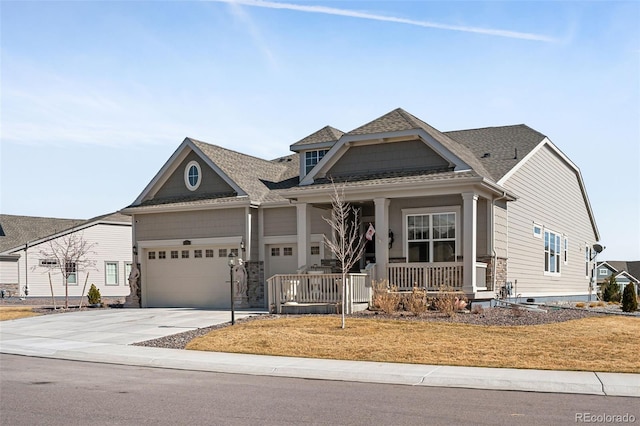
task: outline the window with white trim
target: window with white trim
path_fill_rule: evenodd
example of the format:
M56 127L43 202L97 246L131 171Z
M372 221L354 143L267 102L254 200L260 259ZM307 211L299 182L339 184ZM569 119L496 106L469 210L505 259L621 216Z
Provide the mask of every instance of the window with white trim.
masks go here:
M194 161L190 161L185 168L184 173L184 179L186 187L191 191L195 191L200 185L202 175L200 166L198 162Z
M107 261L105 264L105 285L109 285L116 286L118 285L118 262L111 262Z
M319 150L309 151L305 152L305 175L309 173L315 166L325 155L329 151L326 149L324 150Z
M545 229L544 234L544 272L550 274L560 274L561 237L559 234Z
M58 264L58 260L54 258L49 258L51 259L40 259L39 263L41 267L45 267L50 268L56 267Z
M67 284L70 285L77 285L77 266L75 262L67 262L65 266L65 268L67 276Z
M537 238L541 238L542 236L542 226L535 223L533 225L533 236Z
M608 275L608 269L606 268L600 268L599 270L599 274L605 276L603 275Z
M456 233L456 212L443 212L441 213L409 214L406 216L407 238L407 254L408 262L455 262L457 250Z

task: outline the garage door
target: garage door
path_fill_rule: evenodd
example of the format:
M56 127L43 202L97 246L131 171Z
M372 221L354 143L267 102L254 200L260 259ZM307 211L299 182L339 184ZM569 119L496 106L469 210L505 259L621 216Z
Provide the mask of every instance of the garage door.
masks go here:
M162 247L150 249L145 249L144 288L147 307L179 307L202 308L230 308L230 300L228 254L232 248L223 246L190 246L188 247Z

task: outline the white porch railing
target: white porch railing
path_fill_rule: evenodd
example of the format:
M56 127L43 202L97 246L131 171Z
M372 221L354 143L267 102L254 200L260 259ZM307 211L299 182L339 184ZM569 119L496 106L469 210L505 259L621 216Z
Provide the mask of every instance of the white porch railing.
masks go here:
M459 262L441 263L407 263L389 264L387 267L387 276L389 285L398 287L398 291L410 291L413 287L424 288L428 291L437 291L444 287L458 289L462 289L463 285L463 264Z
M315 304L319 303L330 304L340 303L342 299L342 274L307 273L309 274L302 274L275 275L267 280L269 308L274 307L277 314L281 312L282 305L286 303L297 304ZM354 303L369 303L372 297L371 286L368 274L347 274L347 308L346 313L352 313Z

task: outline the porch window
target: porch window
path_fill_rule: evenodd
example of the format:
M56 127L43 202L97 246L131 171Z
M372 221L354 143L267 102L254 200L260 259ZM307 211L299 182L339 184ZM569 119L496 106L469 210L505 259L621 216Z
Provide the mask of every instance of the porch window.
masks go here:
M315 150L313 151L309 151L305 152L305 175L309 173L315 166L324 156L329 150Z
M551 231L545 230L544 235L544 239L545 273L552 274L560 274L560 264L561 242L561 238L559 234Z
M454 262L456 258L456 213L452 212L445 212L443 213L419 214L407 215L408 262Z

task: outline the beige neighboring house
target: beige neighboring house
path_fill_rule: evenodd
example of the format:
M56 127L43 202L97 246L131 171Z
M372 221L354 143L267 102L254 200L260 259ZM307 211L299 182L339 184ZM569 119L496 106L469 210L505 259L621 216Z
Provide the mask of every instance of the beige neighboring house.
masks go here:
M360 211L360 231L363 235L371 224L376 232L354 272L353 281L367 264L372 275L408 291L415 285L434 292L444 285L464 291L472 300L489 300L509 286L512 295L541 300L545 298L582 297L588 295L594 255L591 248L600 238L579 168L543 134L523 125L442 132L400 108L345 133L328 125L289 146L294 154L273 160L261 159L187 137L131 206L122 211L133 216L134 241L140 254L142 307L230 307L228 254L233 252L246 260L247 286L242 296L253 308L284 302L326 302L336 264L322 240L332 234L323 217L330 217L331 179L344 187L345 198ZM308 271L325 272L327 277L304 278Z
M131 217L117 213L113 213L86 220L64 219L10 215L0 214L0 288L5 290L5 295L20 297L52 297L48 271L51 275L54 295L61 298L66 294L62 274L54 259L47 259L42 255L42 251L47 251L52 241L60 241L69 234L76 233L89 243L93 244L91 258L96 265L90 270L81 270L72 265L68 282L69 296L81 296L87 274L89 276L85 296L90 285L94 282L103 297L124 297L130 293L127 279L132 263L132 244Z

